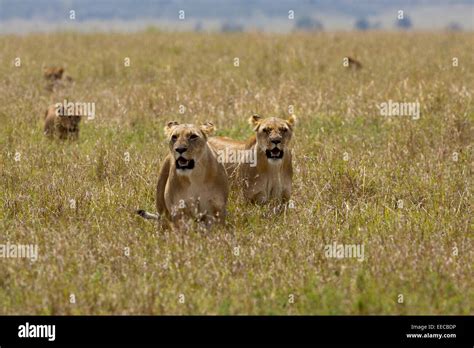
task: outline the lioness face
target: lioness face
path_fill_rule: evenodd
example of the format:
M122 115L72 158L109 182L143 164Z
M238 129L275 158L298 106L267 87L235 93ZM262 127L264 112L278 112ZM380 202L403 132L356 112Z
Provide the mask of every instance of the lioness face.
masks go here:
M67 130L69 132L78 132L79 128L79 125L81 118L79 115L68 115L68 114L63 106L59 106L61 107L57 107L55 111L57 116L59 117L59 123L63 129Z
M58 80L62 78L64 72L64 68L60 67L51 67L49 68L45 68L44 71L44 75L46 79L51 80Z
M207 136L211 134L214 130L214 127L212 123L208 123L198 126L191 124L179 124L176 120L168 123L164 130L168 138L170 152L174 159L177 173L181 175L188 175L199 161L207 146Z
M287 147L291 139L294 126L296 122L296 118L293 114L288 120L273 117L264 119L257 115L253 115L249 120L250 124L253 126L256 133L257 145L265 154L270 164L271 163L280 163L288 150Z

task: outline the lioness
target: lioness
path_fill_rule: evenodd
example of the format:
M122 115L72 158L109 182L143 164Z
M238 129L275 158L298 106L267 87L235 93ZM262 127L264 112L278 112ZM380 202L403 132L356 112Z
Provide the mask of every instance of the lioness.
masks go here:
M256 163L226 163L226 169L231 177L241 178L237 182L242 184L244 198L253 203L264 204L272 200L285 202L290 199L292 184L292 155L289 145L297 118L293 115L287 120L274 117L264 118L258 115L254 115L248 120L256 134L246 142L237 141L226 137L213 137L208 140L220 153L247 150L256 152Z
M69 85L73 82L73 78L69 76L64 74L65 69L62 67L52 66L54 67L47 67L43 68L43 75L48 82L45 88L49 91L53 91L59 88L65 87Z
M353 70L358 70L362 69L362 64L358 61L357 60L350 57L347 57L347 61L349 68L351 68Z
M45 118L44 134L51 138L57 135L61 139L78 139L79 133L79 125L81 117L74 115L67 115L63 106L58 107L55 105L51 105L46 111L44 118Z
M58 67L55 66L51 67L47 67L43 68L43 74L46 79L51 81L58 80L62 78L64 72L64 68L62 67Z
M224 166L217 161L215 150L208 143L207 138L214 130L213 123L207 123L200 126L189 124L180 124L173 120L167 124L164 130L168 140L170 153L165 159L160 171L156 193L156 206L159 215L151 214L139 209L137 213L145 218L157 219L161 216L171 222L172 227L180 227L188 221L192 219L209 227L215 222L223 223L226 215L226 206L228 195L228 182Z

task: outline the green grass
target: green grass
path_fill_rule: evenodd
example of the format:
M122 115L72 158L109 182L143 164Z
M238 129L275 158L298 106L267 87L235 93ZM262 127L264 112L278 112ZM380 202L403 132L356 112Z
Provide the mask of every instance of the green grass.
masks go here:
M248 34L232 35L146 32L131 35L61 33L59 35L0 36L0 243L39 244L39 261L0 258L0 314L470 314L474 312L472 193L472 167L474 63L472 59L473 33L342 33L278 35ZM229 199L227 226L207 232L178 233L163 230L133 214L138 207L154 211L154 192L160 163L166 154L163 131L166 121L196 122L213 121L219 134L244 139L253 134L245 119L255 112L287 118L289 105L293 105L300 122L295 129L293 209L275 216L268 207L247 206L234 191ZM96 103L96 120L82 123L79 142L48 141L42 134L42 116L48 104L65 99ZM74 87L54 96L45 90L41 65L63 65L76 82ZM421 119L380 116L376 106L389 100L421 103ZM365 261L327 259L323 247L333 242L365 245ZM344 56L355 56L364 66L360 72L349 71L341 65ZM131 68L123 67L124 57L131 57ZM14 58L21 57L22 67L13 66ZM233 57L240 57L240 67L233 67ZM459 57L459 67L452 67L452 57ZM187 106L185 114L179 114L179 105ZM71 209L69 199L76 200L76 209ZM14 161L15 152L21 153L21 161ZM69 303L70 295L75 294L76 303ZM126 162L124 152L130 153L130 162ZM396 301L401 293L405 302ZM403 199L403 209L396 206Z

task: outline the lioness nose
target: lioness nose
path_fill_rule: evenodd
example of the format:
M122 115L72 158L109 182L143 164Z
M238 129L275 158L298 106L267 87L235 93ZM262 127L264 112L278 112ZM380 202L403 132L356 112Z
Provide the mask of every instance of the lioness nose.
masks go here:
M178 152L180 154L185 153L183 152L187 151L187 148L185 147L180 147L175 149L177 153Z
M272 143L276 145L277 145L281 143L281 140L277 139L273 140L271 140Z

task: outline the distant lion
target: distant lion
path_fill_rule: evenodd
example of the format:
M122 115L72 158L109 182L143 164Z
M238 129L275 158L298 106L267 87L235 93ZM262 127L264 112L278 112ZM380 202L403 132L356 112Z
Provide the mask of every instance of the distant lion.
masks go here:
M226 215L226 207L228 195L228 182L224 166L217 161L215 150L208 143L208 137L214 130L213 123L208 123L198 126L191 124L179 124L176 120L167 124L164 130L168 139L169 153L161 167L156 192L156 207L159 215L151 214L139 209L137 213L143 217L151 219L158 219L162 217L171 222L172 227L181 227L191 220L204 224L207 229L214 223L223 223Z
M62 79L64 73L64 69L63 67L59 67L53 66L55 67L45 67L43 70L43 74L46 79L52 81L54 81Z
M52 67L47 67L43 68L43 74L44 78L48 81L46 88L47 90L52 91L58 88L62 88L69 84L70 84L74 81L72 77L64 74L65 70L63 67L54 66Z
M237 183L243 190L244 198L253 203L264 204L272 200L284 202L288 201L291 195L293 170L292 165L292 155L290 147L290 143L297 118L293 115L286 120L274 117L264 118L258 115L254 115L248 120L256 134L246 142L239 141L224 137L211 137L209 141L218 151L223 152L247 150L256 152L256 166L249 163L226 163L226 169L230 176L238 178Z
M51 138L56 137L60 139L68 139L77 140L79 136L79 124L82 117L75 115L67 115L63 106L51 105L46 111L44 118L45 119L44 134Z
M355 59L350 57L347 57L347 61L349 68L353 69L354 70L358 70L362 69L362 63Z

